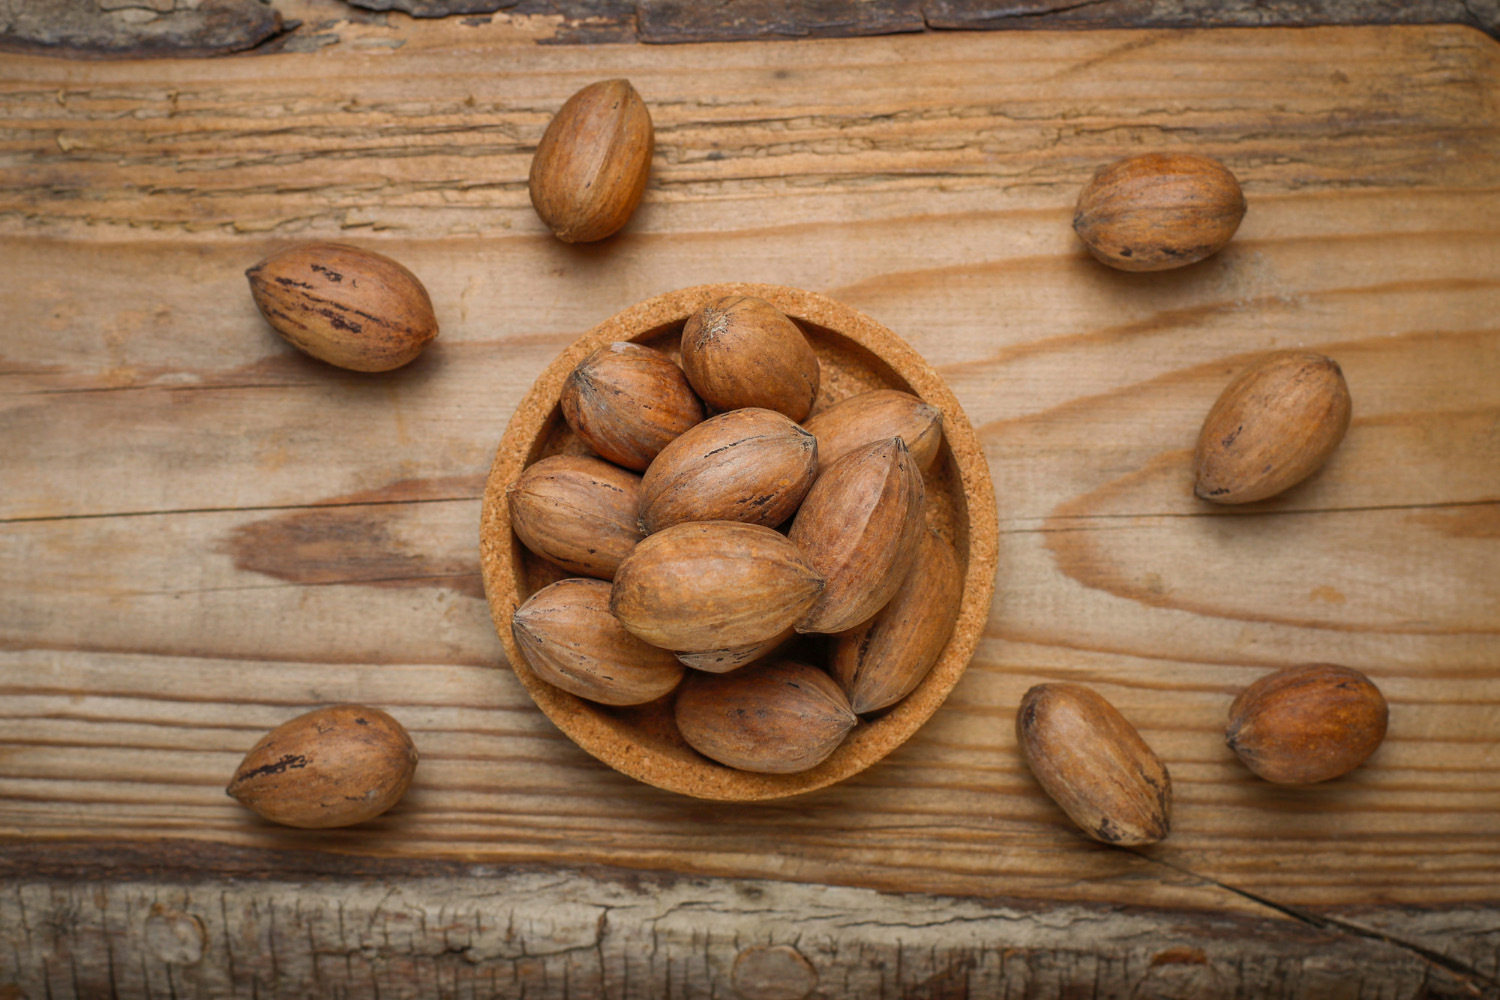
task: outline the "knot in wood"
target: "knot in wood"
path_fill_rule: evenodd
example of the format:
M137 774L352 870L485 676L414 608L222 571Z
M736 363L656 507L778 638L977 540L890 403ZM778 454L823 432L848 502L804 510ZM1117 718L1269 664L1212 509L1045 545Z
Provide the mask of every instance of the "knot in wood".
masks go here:
M155 904L145 923L144 932L147 948L154 957L168 965L193 965L202 959L204 950L205 934L201 921L194 916L171 909L161 904Z
M736 958L732 972L732 984L737 993L745 1000L802 1000L810 994L817 985L818 975L811 963L791 945L756 945L741 951Z

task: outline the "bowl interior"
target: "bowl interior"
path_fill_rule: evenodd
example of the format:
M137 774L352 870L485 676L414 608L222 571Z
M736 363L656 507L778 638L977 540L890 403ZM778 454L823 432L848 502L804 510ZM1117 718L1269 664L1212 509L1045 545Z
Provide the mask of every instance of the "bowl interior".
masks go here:
M611 767L648 784L700 798L740 801L781 797L826 786L867 768L910 737L943 701L966 667L981 637L993 593L997 529L993 490L978 440L953 395L934 370L900 338L861 313L818 294L779 286L723 283L686 289L649 299L609 319L571 345L542 374L520 404L503 437L488 478L482 510L481 557L485 587L494 622L512 668L543 712L583 749ZM952 544L966 575L958 625L940 659L916 690L885 712L864 718L831 757L811 770L789 775L765 775L734 770L702 757L681 739L672 720L672 695L644 705L625 708L596 705L555 688L538 678L517 650L510 632L511 615L532 593L570 574L529 552L511 532L504 488L530 463L555 454L593 454L562 420L558 399L564 380L580 360L605 344L626 339L654 347L677 359L682 325L700 307L727 294L756 295L773 303L801 326L819 357L822 381L814 413L859 392L885 387L911 392L942 410L944 442L925 478L928 524ZM827 664L827 637L806 636L784 649L783 655L820 665Z

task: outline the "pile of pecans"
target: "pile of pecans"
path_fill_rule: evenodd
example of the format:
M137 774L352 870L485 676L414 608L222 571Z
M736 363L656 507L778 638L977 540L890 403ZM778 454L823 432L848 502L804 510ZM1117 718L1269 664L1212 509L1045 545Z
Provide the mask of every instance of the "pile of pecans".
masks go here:
M607 345L580 362L565 382L560 402L565 421L595 455L556 454L528 465L506 491L510 524L530 551L580 578L561 579L530 596L513 614L511 632L528 665L543 681L604 706L636 705L673 695L676 726L685 741L704 756L734 768L763 773L801 772L827 759L866 713L883 711L910 693L937 661L958 620L963 577L952 546L926 525L923 473L936 459L942 439L941 411L909 393L889 389L864 392L813 413L821 384L818 358L800 327L769 302L751 296L731 296L710 303L686 321L681 334L681 365L655 348L624 342ZM782 653L798 636L829 635L826 644L802 642L795 657Z

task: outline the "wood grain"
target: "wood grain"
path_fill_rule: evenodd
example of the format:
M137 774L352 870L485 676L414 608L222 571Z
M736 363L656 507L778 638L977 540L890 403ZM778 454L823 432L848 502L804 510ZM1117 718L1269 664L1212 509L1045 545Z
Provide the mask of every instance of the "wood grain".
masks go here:
M1166 927L1152 913L1116 912L1074 904L1040 908L1005 901L880 894L871 890L749 879L673 880L609 870L511 871L476 868L463 873L383 880L255 879L211 887L181 881L113 882L102 889L26 876L0 891L0 923L13 929L20 981L38 995L199 996L367 996L429 998L497 996L784 998L805 996L1024 997L1040 1000L1105 994L1151 997L1390 995L1458 998L1480 995L1475 981L1379 939L1330 924L1314 927L1285 918L1177 913L1177 925ZM1245 954L1277 956L1246 966Z
M687 878L751 879L1154 916L1158 932L1196 919L1340 919L1401 969L1458 967L1479 990L1495 990L1500 884L1500 574L1500 187L1500 49L1472 29L917 35L794 44L563 48L421 33L398 50L345 46L253 60L84 64L22 56L0 62L0 304L9 330L0 347L0 835L14 851L76 840L99 854L165 839L270 852L549 869L596 864ZM1001 512L1001 568L985 641L945 708L898 754L843 786L776 805L710 808L645 788L599 766L548 725L507 670L478 586L477 531L481 478L517 399L571 339L624 306L669 289L725 279L805 286L847 302L904 336L944 374L983 438ZM241 272L272 249L312 236L357 242L402 261L428 284L443 334L411 368L376 377L338 371L291 352L257 316ZM1350 435L1319 475L1281 498L1227 513L1191 499L1190 453L1202 416L1232 374L1261 351L1318 349L1343 365L1355 403ZM261 825L221 791L257 735L312 706L345 699L384 707L411 730L424 758L406 803L368 828L317 836ZM1091 683L1123 711L1172 770L1177 801L1170 839L1140 854L1097 847L1076 834L1021 767L1010 733L1019 695L1041 679ZM1227 251L1180 273L1122 276L1091 263L1067 225L1079 187L1099 163L1147 147L1220 156L1241 178L1251 208ZM596 247L565 247L548 236L526 202L528 157L555 107L587 81L628 75L653 110L659 146L643 206L622 234ZM1252 779L1221 742L1235 692L1273 668L1311 660L1342 662L1369 673L1391 701L1390 737L1365 768L1324 789L1276 789ZM44 945L0 924L0 979L29 995L88 995L55 972L14 964ZM1151 956L1135 953L1047 980L1119 996ZM1224 971L1248 997L1289 946L1253 936ZM4 904L40 890L64 908L84 884L59 875L22 890L16 869ZM208 920L215 889L171 897L170 906ZM145 911L124 884L105 886L105 907ZM1386 995L1417 995L1421 977L1392 971ZM1340 952L1334 970L1375 970L1365 953Z

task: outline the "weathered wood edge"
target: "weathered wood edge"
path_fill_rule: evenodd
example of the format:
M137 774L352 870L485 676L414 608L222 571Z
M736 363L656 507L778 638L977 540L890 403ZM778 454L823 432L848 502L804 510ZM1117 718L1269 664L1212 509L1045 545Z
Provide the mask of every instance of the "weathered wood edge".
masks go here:
M706 878L598 867L565 869L358 857L317 852L259 851L200 843L163 841L149 844L0 842L0 997L218 997L296 995L607 997L701 996L706 997L1182 997L1366 995L1443 998L1500 996L1500 983L1476 968L1329 914L1301 914L1270 906L1264 918L1123 906L1062 905L1007 898L959 898L755 879ZM1493 925L1499 904L1473 916Z
M1227 0L1209 5L1188 0L1093 0L1083 3L1060 0L928 0L924 2L889 0L874 4L853 0L824 3L787 4L766 0L747 0L721 5L696 4L689 0L638 0L636 14L639 39L644 42L684 42L824 36L832 37L928 30L1020 30L1247 27L1458 23L1476 27L1493 36L1500 32L1500 4L1493 0L1412 0L1408 2L1362 2L1358 0L1296 0L1268 5L1258 0Z
M779 0L737 0L719 5L679 0L345 0L354 7L377 12L400 11L418 18L464 17L466 25L482 25L495 17L554 19L551 36L540 40L564 44L641 42L657 44L866 36L939 30L1062 30L1461 24L1500 39L1500 0L1295 0L1269 5L1257 0L1229 0L1207 5L1191 0L1094 0L1082 4L1053 0L829 0L789 3ZM88 58L206 57L245 52L271 53L297 47L299 22L287 21L260 0L224 0L200 8L183 6L142 22L98 5L98 0L58 0L24 7L0 22L0 51ZM328 44L327 25L306 30L320 32L316 45Z
M22 3L9 7L0 2L0 51L69 57L145 58L218 56L250 50L298 27L298 22L284 22L278 10L258 0L218 0L214 3L169 9L140 20L141 6L121 4L105 10L100 0L50 0L46 3Z

